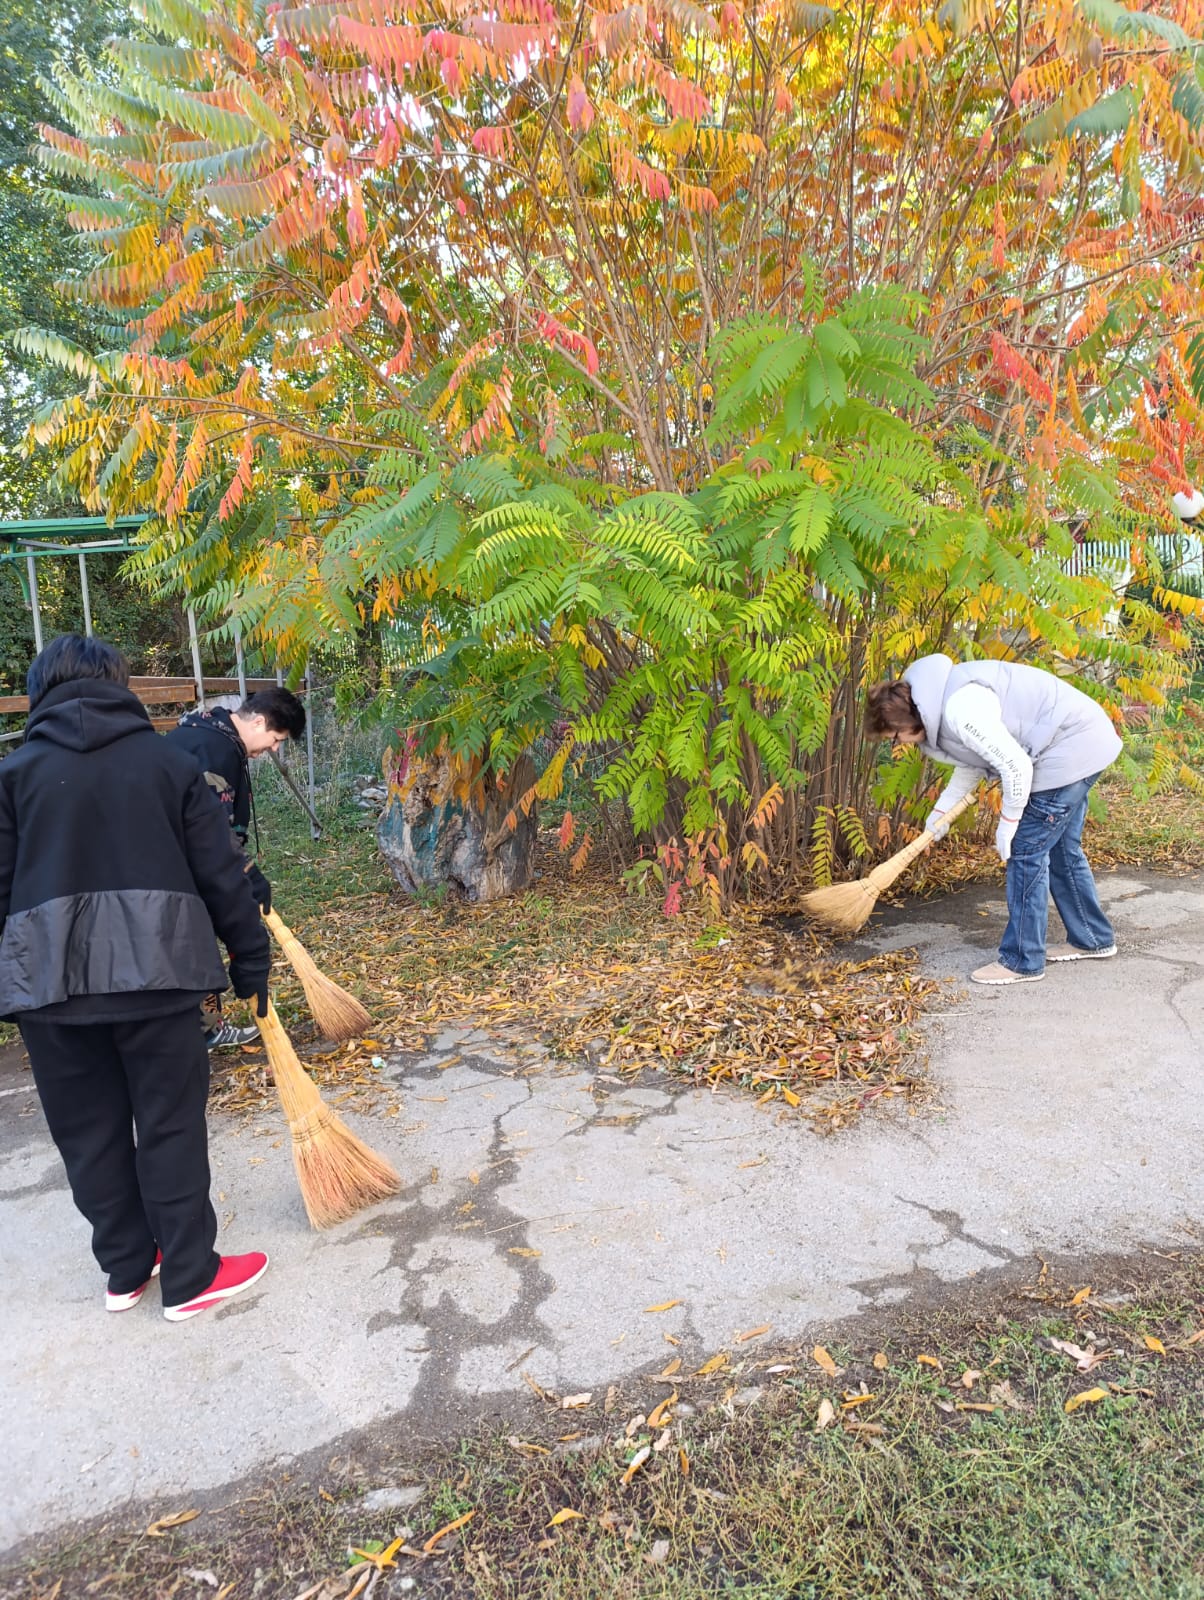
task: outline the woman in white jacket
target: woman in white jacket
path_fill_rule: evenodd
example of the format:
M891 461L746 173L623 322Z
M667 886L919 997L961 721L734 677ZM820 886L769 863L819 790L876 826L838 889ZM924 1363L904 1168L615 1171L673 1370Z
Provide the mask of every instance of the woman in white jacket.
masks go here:
M868 694L867 733L920 747L929 758L955 768L925 826L940 838L947 831L946 812L988 774L1000 780L1003 805L995 843L1007 870L1008 923L997 960L971 973L974 982L996 985L1042 979L1047 962L1107 958L1116 954L1113 930L1104 912L1081 844L1090 788L1121 751L1121 741L1105 711L1086 695L1049 672L1016 663L988 660L955 664L947 655L935 654L916 661L898 681L878 684ZM1049 893L1066 927L1069 942L1046 949Z

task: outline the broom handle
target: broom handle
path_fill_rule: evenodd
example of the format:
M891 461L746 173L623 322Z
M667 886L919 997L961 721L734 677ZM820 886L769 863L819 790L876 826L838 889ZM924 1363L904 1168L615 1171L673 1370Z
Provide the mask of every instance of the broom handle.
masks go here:
M300 942L275 911L263 912L264 920L286 956L292 959L292 948L300 948Z
M934 841L934 835L928 831L923 831L916 838L889 859L889 865L901 871L929 848ZM953 805L944 815L950 824L976 803L979 796L976 788Z

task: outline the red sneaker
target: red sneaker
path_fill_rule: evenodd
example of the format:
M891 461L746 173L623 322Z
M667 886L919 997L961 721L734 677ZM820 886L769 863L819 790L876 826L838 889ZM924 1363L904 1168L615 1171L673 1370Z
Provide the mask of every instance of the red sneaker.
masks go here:
M253 1252L242 1255L223 1257L216 1275L208 1288L190 1300L179 1305L163 1307L166 1320L178 1321L185 1320L246 1290L259 1281L268 1267L268 1256L261 1252Z
M106 1298L105 1307L108 1312L119 1312L127 1310L139 1303L149 1285L150 1278L138 1288L126 1294L118 1294L106 1289ZM161 1251L157 1253L151 1276L153 1278L160 1275L162 1256Z

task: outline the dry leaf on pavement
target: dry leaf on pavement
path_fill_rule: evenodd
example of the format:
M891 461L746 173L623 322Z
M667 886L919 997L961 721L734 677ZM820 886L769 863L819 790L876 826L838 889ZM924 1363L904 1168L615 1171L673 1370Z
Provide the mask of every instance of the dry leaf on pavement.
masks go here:
M710 1375L718 1371L728 1364L729 1357L727 1352L719 1352L700 1367L694 1376L705 1376Z

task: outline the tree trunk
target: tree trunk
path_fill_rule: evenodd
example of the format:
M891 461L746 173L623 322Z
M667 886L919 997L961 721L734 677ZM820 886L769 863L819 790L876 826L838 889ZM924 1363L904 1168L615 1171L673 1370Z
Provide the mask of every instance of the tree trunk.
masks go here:
M417 777L403 798L395 795L383 812L377 830L378 846L401 888L409 895L444 885L471 902L487 901L522 891L532 879L537 831L536 806L533 802L527 814L518 813L513 830L506 825L506 815L535 781L534 763L523 755L500 785L491 775L486 780L484 806L479 808L453 796L447 757L437 756L422 763Z

